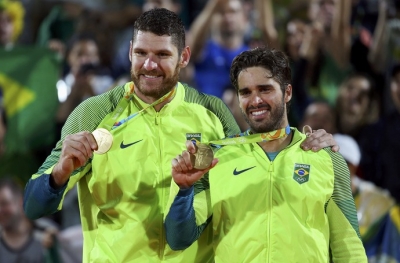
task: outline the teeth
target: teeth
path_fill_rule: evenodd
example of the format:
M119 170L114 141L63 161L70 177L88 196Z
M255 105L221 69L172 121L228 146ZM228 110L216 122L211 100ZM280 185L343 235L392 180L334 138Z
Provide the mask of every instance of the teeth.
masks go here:
M259 111L255 111L250 114L257 116L258 116L263 114L267 112L267 110L263 110Z
M144 75L146 78L157 78L158 76Z

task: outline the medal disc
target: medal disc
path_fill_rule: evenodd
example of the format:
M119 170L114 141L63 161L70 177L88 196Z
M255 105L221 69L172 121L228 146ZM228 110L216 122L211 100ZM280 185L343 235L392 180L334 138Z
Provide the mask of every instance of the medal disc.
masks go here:
M202 170L207 168L210 167L211 164L214 157L212 148L209 146L205 144L198 143L197 146L197 152L193 155L195 156L193 165L195 169L199 169Z
M103 128L100 128L93 131L92 134L97 142L98 148L94 153L99 154L103 154L107 152L111 147L113 142L113 138L111 133L107 130Z

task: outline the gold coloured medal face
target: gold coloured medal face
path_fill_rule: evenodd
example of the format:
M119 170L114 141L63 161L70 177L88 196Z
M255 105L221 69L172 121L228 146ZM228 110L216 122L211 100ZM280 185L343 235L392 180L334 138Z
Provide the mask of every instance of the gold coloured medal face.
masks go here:
M100 128L93 131L92 134L97 142L98 148L94 153L99 154L103 154L107 152L111 147L113 142L113 138L111 133L107 130L103 128Z
M193 165L195 169L197 169L202 170L207 168L210 167L211 164L214 157L212 148L208 145L199 143L197 145L197 152L193 155L195 156Z

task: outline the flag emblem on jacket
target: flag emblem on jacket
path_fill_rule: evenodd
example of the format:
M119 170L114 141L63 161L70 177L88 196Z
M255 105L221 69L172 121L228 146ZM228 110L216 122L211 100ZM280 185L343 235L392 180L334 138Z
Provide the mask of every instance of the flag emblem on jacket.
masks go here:
M201 133L186 133L186 139L189 140L195 139L196 141L201 142Z
M310 165L304 164L299 164L295 163L294 168L294 170L293 179L300 184L302 184L309 181L310 169Z

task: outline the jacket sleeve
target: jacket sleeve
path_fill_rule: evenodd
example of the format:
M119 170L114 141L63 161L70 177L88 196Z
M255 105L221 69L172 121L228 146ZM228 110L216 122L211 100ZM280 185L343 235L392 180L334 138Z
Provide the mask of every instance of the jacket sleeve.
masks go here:
M367 262L366 254L360 237L357 217L355 204L352 195L350 183L350 173L347 165L341 154L332 152L329 148L324 148L331 156L334 173L334 188L332 196L327 204L326 211L329 220L330 236L330 247L332 260L336 263L358 263Z
M119 86L108 92L91 98L83 102L71 113L62 129L61 138L57 143L55 147L40 168L36 174L32 175L25 188L24 199L24 209L27 217L33 220L55 212L62 209L62 202L65 195L83 176L91 171L91 159L82 167L73 172L67 184L63 187L59 189L53 189L49 182L52 171L55 165L59 160L61 154L63 142L67 135L77 133L81 131L91 131L95 130L108 113L113 111L119 100L122 96L124 91L124 86Z
M182 250L187 248L198 239L211 220L210 207L210 202L208 180L204 177L193 186L191 188L179 191L174 200L165 219L166 238L169 245L173 250Z

